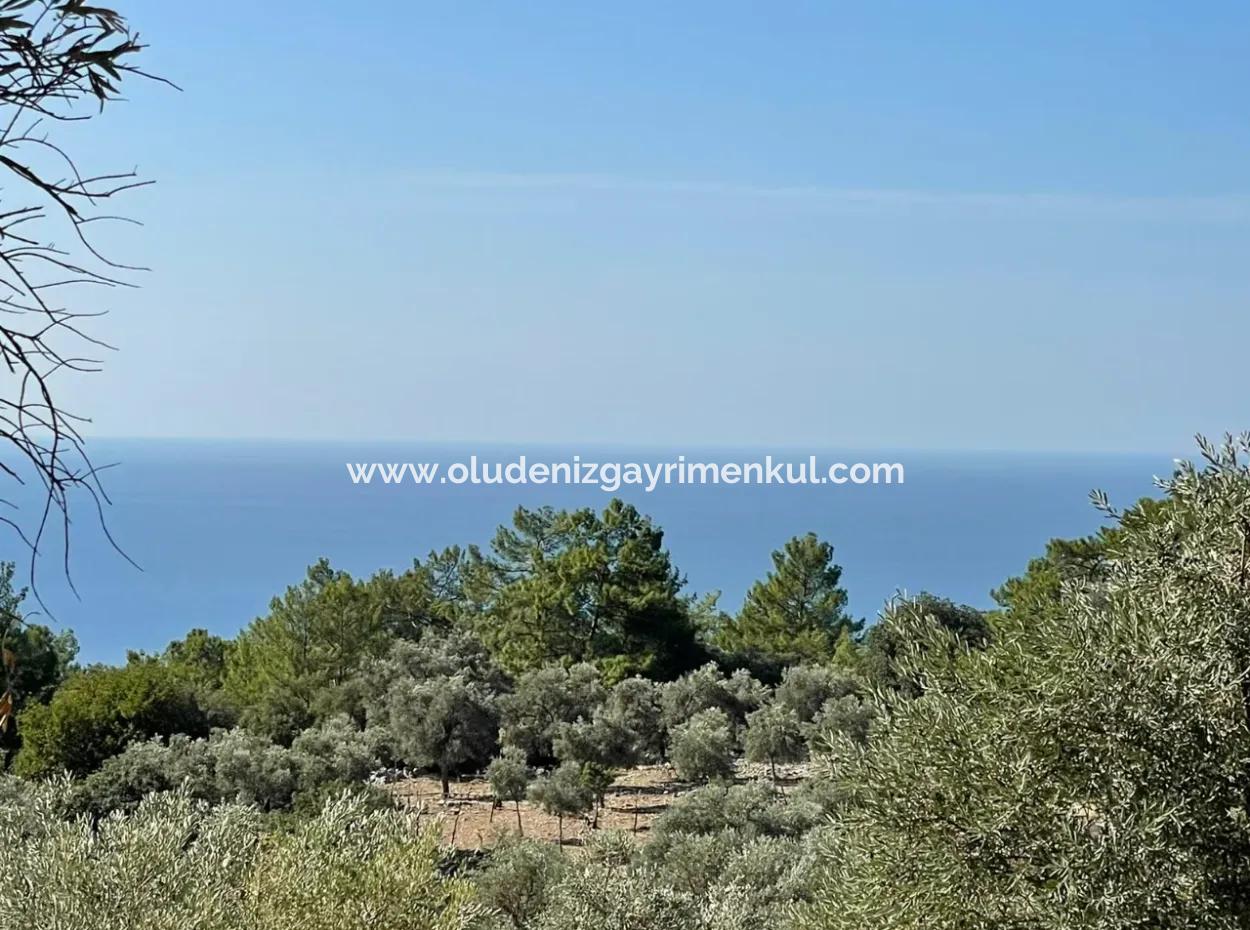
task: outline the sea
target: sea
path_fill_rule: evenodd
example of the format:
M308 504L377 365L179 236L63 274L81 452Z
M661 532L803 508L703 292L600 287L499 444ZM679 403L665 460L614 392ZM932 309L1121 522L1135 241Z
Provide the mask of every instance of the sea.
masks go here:
M604 507L616 495L634 504L664 530L665 544L692 593L721 592L722 607L735 610L750 585L771 568L770 553L798 534L813 532L833 544L853 613L871 621L890 597L926 591L980 608L991 607L991 590L1026 567L1050 539L1094 533L1107 519L1089 503L1090 490L1103 489L1119 506L1156 493L1155 476L1169 476L1175 466L1170 456L819 450L681 450L687 461L750 462L772 455L793 462L897 462L904 466L904 483L779 485L675 484L605 491L597 485L352 483L348 463L439 463L444 473L454 463L514 461L524 454L528 462L664 462L678 459L674 450L442 444L159 440L92 440L90 447L110 501L102 513L114 548L86 497L73 501L68 577L58 547L51 541L34 567L38 598L27 597L34 619L76 632L82 662L121 662L130 650L156 651L195 627L230 637L266 610L271 599L303 578L306 567L320 558L361 577L382 569L402 570L432 550L455 544L485 544L518 507ZM29 555L11 535L0 554L19 563L19 577L28 579ZM19 519L31 519L34 501L19 493Z

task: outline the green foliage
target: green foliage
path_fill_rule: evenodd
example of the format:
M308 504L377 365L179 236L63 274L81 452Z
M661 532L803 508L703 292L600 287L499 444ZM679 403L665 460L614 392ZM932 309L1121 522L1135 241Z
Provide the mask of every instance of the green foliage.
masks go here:
M192 736L206 735L208 722L187 683L161 664L148 658L119 668L95 667L73 674L55 693L48 704L27 707L19 717L24 743L14 762L14 770L25 777L37 777L65 770L77 775L89 774L131 742L160 734L183 733Z
M674 675L693 665L699 651L686 603L680 596L682 581L662 545L663 533L633 507L615 499L600 515L589 509L570 511L517 509L512 528L501 527L493 540L491 556L475 555L477 562L470 587L486 609L480 625L481 635L502 665L515 674L560 661L595 662L617 678L640 672L655 676Z
M443 876L436 836L416 828L409 817L395 812L371 810L365 800L347 795L326 805L318 815L292 824L289 830L268 834L259 814L250 808L229 804L211 808L180 793L151 796L130 815L106 818L93 831L85 821L63 821L58 809L65 787L51 784L29 791L20 806L0 800L0 847L5 850L7 873L22 880L0 882L0 929L71 928L75 930L337 930L458 930L476 925L485 914L465 881Z
M214 760L208 749L207 741L176 733L166 742L158 738L130 743L122 752L106 760L99 770L74 786L72 796L74 809L101 815L117 811L131 811L149 794L165 792L180 788L193 798L212 801L220 800L222 796L215 777Z
M986 614L975 609L924 592L916 597L899 599L887 606L880 621L868 631L860 671L875 687L892 691L906 698L917 697L923 690L922 675L914 655L917 649L933 651L920 665L952 660L971 649L985 649L991 640L991 630Z
M227 731L214 731L207 747L213 770L217 795L223 799L255 806L265 811L286 809L290 804L298 784L298 771L290 752L264 737L239 729Z
M285 810L297 799L305 809L316 799L324 800L332 786L339 794L346 785L360 786L377 762L367 737L345 718L335 718L298 736L289 750L263 737L240 730L214 730L208 739L193 739L180 733L165 741L160 738L130 743L123 752L106 760L99 770L73 787L74 808L98 814L133 810L147 794L182 789L195 798L216 803L224 801L249 804L265 811Z
M735 743L730 721L727 715L719 709L713 708L694 714L687 722L672 729L669 757L679 776L687 780L704 782L711 779L730 778L734 772L733 758Z
M803 757L804 746L800 721L796 713L789 708L776 703L771 703L748 716L744 742L748 762L768 762L773 780L777 778L776 763L798 761Z
M594 711L595 720L609 730L618 742L612 749L619 765L634 765L658 762L663 755L664 733L660 700L660 689L655 683L640 677L631 677L617 682L610 691L604 704Z
M563 844L563 817L575 816L589 811L594 801L593 792L583 779L581 766L575 763L564 763L550 773L535 780L529 787L529 798L547 813L559 817L560 843Z
M880 725L867 751L842 750L827 763L843 780L851 801L821 845L822 881L806 923L826 928L1107 927L1243 928L1250 917L1244 890L1250 882L1250 737L1246 679L1250 666L1250 575L1246 554L1250 549L1250 474L1239 459L1250 445L1243 438L1218 449L1205 447L1206 468L1183 467L1165 487L1169 502L1149 520L1122 519L1098 573L1060 586L1056 600L1013 601L1012 611L1038 610L1003 630L992 649L924 667L924 696L901 705Z
M524 752L514 747L508 746L488 765L487 776L495 804L511 801L515 807L518 834L523 835L523 825L520 810L520 801L526 797L533 773L527 764Z
M514 692L500 698L502 742L523 750L531 761L538 763L548 762L555 758L553 743L563 726L581 719L590 719L605 699L606 693L596 667L582 662L571 667L549 666L524 673L518 680Z
M292 742L291 753L300 790L308 790L327 783L361 783L380 765L374 740L345 715L338 715L300 733Z
M842 569L833 562L833 546L819 540L814 533L789 540L783 549L772 554L774 570L750 589L738 617L720 630L716 644L731 652L769 656L791 663L830 661L842 632L857 630L857 625L846 612L847 594L839 585Z
M672 890L649 871L591 862L571 870L552 892L552 901L536 925L541 930L583 930L594 927L598 930L672 930L676 928L701 928L698 904L694 897Z
M269 614L252 622L240 635L227 660L225 690L233 704L242 708L241 722L251 730L284 742L325 716L343 709L346 687L371 659L383 657L392 641L387 628L389 603L376 597L372 586L354 581L347 573L334 570L324 558L309 569L305 581L271 602Z
M716 709L723 711L734 726L744 724L747 714L761 706L767 697L767 688L741 669L726 677L714 663L709 663L661 687L661 715L664 726L670 731L703 710Z
M549 844L521 839L505 838L492 849L484 866L474 874L473 879L478 898L483 904L503 914L512 927L522 930L535 926L538 916L549 904L552 891L568 872L569 864L561 850Z
M775 690L774 701L780 706L793 711L801 723L810 723L821 711L828 701L862 693L863 687L857 679L848 676L841 670L825 666L802 665L789 667L784 671L782 680Z
M0 561L0 772L6 768L9 760L20 746L20 735L15 724L15 717L25 706L46 702L69 673L78 648L75 637L69 632L55 633L46 626L30 623L24 619L22 606L28 591L14 586L15 563Z
M464 770L482 768L497 750L498 716L495 696L480 684L461 675L418 681L402 679L394 683L387 695L388 725L397 753L407 764L438 770L444 798L450 794L449 777Z
M811 752L828 751L844 738L859 746L866 745L874 721L878 714L877 707L862 695L848 694L841 697L828 700L817 715L805 729L805 738Z

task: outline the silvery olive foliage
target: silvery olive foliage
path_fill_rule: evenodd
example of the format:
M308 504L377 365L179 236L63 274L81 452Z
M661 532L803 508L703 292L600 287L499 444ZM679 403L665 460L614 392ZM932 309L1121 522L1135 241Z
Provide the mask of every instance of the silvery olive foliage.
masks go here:
M436 837L401 813L372 811L363 800L345 795L328 803L320 814L280 831L267 830L264 816L251 806L232 804L210 806L179 791L149 796L130 814L115 813L93 825L89 818L63 819L65 782L28 786L19 804L0 788L0 849L4 850L7 880L0 884L0 930L289 930L457 930L477 926L487 913L465 881L444 876Z
M748 715L744 739L746 757L749 761L769 763L772 778L777 779L777 763L797 762L803 758L805 751L801 723L796 711L773 701Z
M670 738L670 759L679 777L690 781L700 782L731 777L734 770L735 741L730 719L725 712L717 708L709 708L693 715L688 721L673 728Z
M1110 513L1119 523L1100 573L1063 587L1053 608L1009 619L993 647L981 654L928 649L909 669L923 682L923 697L897 705L875 730L867 750L844 740L825 760L825 767L841 781L850 800L819 847L822 875L804 925L823 928L1066 930L1137 927L1230 930L1250 925L1250 478L1245 462L1250 440L1242 436L1217 447L1202 442L1203 464L1182 466L1164 483L1164 506Z

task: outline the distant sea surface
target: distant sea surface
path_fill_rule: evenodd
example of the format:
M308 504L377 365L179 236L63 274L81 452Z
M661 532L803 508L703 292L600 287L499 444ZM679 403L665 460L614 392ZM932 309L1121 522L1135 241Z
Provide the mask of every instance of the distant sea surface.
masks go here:
M110 548L83 499L77 502L70 563L77 598L65 582L58 553L51 550L38 567L38 584L56 626L76 631L83 661L122 661L128 649L157 650L195 626L233 636L321 556L358 576L384 568L403 570L417 557L451 544L486 543L517 506L603 507L613 495L593 487L547 486L352 485L346 462L467 461L470 454L500 462L524 453L530 461L566 461L574 450L546 447L128 440L92 442L95 463L117 462L105 475L108 527L140 571ZM823 461L899 461L907 468L902 486L662 486L650 493L627 487L618 491L664 528L666 545L693 592L722 591L722 606L736 608L750 584L770 569L770 552L795 535L813 531L834 545L853 612L871 619L892 594L925 590L982 608L992 606L990 591L1042 552L1047 539L1092 533L1105 521L1087 500L1090 489L1104 489L1120 506L1155 492L1153 476L1171 474L1169 457L811 451ZM673 451L579 448L583 460L656 462L676 457ZM688 459L740 462L763 457L765 451L683 450ZM26 556L10 536L4 550L25 567Z

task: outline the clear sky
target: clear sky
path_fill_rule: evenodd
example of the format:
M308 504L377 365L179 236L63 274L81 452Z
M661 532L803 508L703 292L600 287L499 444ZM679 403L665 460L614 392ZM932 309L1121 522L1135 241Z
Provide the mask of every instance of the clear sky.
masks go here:
M153 266L140 293L108 295L113 314L95 330L122 348L106 372L75 388L75 405L106 435L852 446L1187 451L1192 432L1247 428L1246 349L1250 335L1250 9L1245 4L1107 3L471 3L116 0L151 45L147 65L185 88L138 87L99 123L75 128L94 168L138 167L160 183L130 202L147 227L116 240L125 257Z

